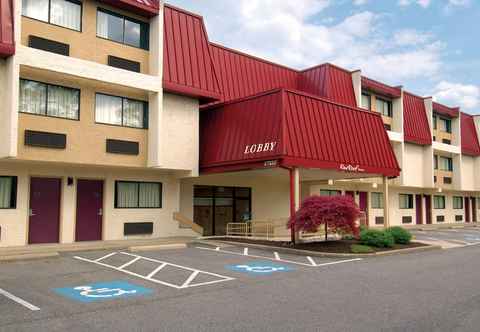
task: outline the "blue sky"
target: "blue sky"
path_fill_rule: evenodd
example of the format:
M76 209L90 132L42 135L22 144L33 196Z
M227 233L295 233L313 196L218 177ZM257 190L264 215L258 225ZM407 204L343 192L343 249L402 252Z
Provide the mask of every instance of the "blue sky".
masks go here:
M204 16L210 40L295 68L301 69L328 61L349 69L361 69L364 75L394 85L402 85L409 91L426 96L433 95L435 100L451 106L461 106L465 112L480 114L480 39L477 34L480 29L480 1L475 0L239 0L168 0L171 4L193 11Z

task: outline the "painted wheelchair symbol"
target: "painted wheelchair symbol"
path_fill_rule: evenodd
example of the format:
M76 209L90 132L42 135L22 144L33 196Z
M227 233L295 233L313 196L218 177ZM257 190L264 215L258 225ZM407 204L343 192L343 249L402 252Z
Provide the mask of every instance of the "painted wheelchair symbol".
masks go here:
M243 269L248 272L257 273L269 273L282 271L286 271L285 267L264 266L259 266L241 265L237 265L236 268L241 269Z
M82 296L90 298L110 298L124 295L129 294L134 294L138 291L134 290L129 290L129 291L119 288L94 288L90 286L81 286L73 288L81 292L78 293Z

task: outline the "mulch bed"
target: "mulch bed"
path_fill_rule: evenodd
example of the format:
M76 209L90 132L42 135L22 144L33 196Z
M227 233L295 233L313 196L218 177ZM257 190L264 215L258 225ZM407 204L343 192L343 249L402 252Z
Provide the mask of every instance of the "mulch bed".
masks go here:
M289 242L279 241L257 240L240 238L226 238L215 238L214 240L226 241L243 243L264 245L266 246L298 249L303 250L331 253L352 253L349 247L353 244L362 244L357 240L330 240L326 242L320 242L302 243L293 245ZM407 245L396 244L391 248L379 248L371 247L376 252L382 252L403 249L421 247L426 246L425 244L414 242Z

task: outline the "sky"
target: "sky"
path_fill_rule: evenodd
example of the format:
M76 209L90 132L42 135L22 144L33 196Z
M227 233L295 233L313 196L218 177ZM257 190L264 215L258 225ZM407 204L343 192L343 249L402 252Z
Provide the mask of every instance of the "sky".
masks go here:
M480 0L166 0L171 4L194 12L204 17L210 40L296 69L303 69L326 62L330 62L350 70L360 69L364 75L394 86L401 85L408 91L424 96L433 96L435 100L450 106L460 106L464 112L480 115Z

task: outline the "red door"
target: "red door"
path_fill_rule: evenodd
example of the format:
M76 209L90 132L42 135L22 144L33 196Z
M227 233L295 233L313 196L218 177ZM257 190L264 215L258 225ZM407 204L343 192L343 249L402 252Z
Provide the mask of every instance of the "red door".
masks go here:
M76 241L98 241L102 240L103 199L103 181L89 180L77 180L77 195L76 230Z
M365 213L366 223L367 227L369 225L368 210L368 192L359 192L359 207L361 211Z
M470 223L470 199L469 197L465 197L464 202L465 200L465 219L467 223Z
M471 197L472 213L472 222L477 222L477 208L476 199L475 197Z
M426 224L432 224L432 200L431 195L424 195L425 199L426 220Z
M422 195L416 195L416 225L423 224L423 208L422 199Z
M29 244L50 243L59 243L60 215L61 179L37 178L32 178L30 184L29 236Z

